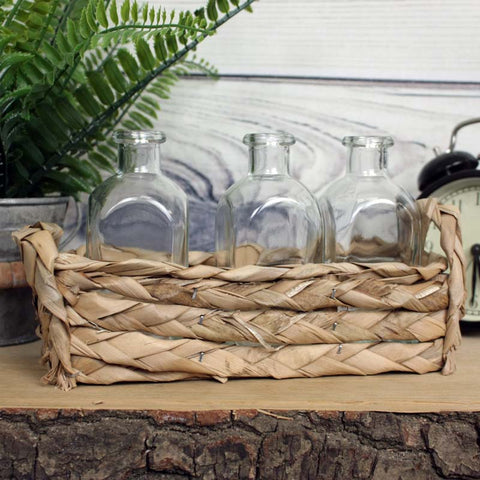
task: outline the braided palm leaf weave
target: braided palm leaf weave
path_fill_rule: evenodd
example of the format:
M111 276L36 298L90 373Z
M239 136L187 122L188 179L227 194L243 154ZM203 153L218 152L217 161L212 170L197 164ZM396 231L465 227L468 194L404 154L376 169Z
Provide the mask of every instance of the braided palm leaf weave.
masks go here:
M59 253L57 247L62 231L56 225L39 223L13 234L22 252L26 279L35 294L43 346L43 357L50 369L44 380L67 390L78 383L108 384L125 381L169 381L190 378L214 378L222 382L233 377L314 377L339 374L365 375L393 371L424 373L439 370L446 374L454 372L454 351L460 342L459 321L462 317L465 297L464 272L465 265L456 209L439 205L432 198L418 202L425 217L424 235L431 220L439 227L445 258L435 257L424 266L410 266L400 263L355 264L349 263L313 264L268 267L254 265L228 270L216 267L210 253L190 252L190 267L136 258L116 261L93 261L77 253Z

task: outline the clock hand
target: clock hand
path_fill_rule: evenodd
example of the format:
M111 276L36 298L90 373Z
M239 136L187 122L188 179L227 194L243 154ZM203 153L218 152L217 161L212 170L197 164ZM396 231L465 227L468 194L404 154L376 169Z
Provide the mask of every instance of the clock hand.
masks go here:
M471 248L471 254L473 255L472 284L472 294L471 298L470 303L473 304L475 300L477 275L480 275L480 244L476 243Z

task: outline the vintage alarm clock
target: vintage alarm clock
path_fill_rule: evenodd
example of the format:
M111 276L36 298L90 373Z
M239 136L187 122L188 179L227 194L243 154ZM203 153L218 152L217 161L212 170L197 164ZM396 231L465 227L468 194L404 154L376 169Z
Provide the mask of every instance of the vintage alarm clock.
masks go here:
M465 126L480 122L480 118L473 118L460 123L452 131L449 148L442 154L435 150L436 157L424 166L418 178L418 185L421 192L419 198L436 197L441 203L457 206L461 213L460 222L462 233L462 238L467 262L466 269L467 291L466 312L463 320L480 322L480 170L476 170L480 160L469 153L454 150L458 131ZM440 251L438 230L430 229L426 241L426 250Z

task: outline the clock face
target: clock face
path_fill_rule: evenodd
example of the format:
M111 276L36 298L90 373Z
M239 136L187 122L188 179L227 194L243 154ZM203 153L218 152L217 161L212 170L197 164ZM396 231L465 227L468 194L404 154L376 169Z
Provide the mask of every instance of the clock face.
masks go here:
M478 245L477 250L480 250L480 177L470 177L455 180L444 185L431 193L428 196L435 197L443 204L456 206L461 212L460 222L462 237L466 260L466 272L467 298L465 307L466 311L464 320L469 321L480 321L480 274L479 269L474 269L474 262L475 258L472 252L472 246ZM428 232L425 247L426 251L432 251L443 254L440 244L439 233L437 228L431 227Z

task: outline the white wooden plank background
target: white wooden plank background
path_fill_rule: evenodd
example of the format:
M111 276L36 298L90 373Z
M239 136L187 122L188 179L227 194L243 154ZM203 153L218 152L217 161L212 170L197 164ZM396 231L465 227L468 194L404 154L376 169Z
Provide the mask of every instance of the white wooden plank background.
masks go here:
M253 15L243 12L222 27L215 38L208 39L199 49L199 53L213 62L223 74L281 75L338 78L453 81L480 82L480 0L261 0L255 2ZM169 8L194 10L205 3L201 0L156 0L153 2Z
M343 174L346 153L341 143L343 135L368 134L390 134L397 144L391 149L390 171L396 180L415 195L419 194L416 183L419 170L433 155L433 146L447 147L451 130L460 121L480 115L480 0L260 0L254 4L254 14L243 13L228 22L215 37L209 38L198 47L198 54L214 63L224 75L236 76L215 81L199 78L181 81L173 88L171 100L162 102L162 111L156 127L166 132L164 169L189 195L191 213L190 248L195 249L213 249L215 208L219 197L229 185L246 173L247 152L241 141L245 133L264 131L285 130L297 136L297 143L292 149L292 173L316 193L332 180ZM480 152L480 125L466 128L459 136L458 147L475 154ZM204 4L204 0L154 0L166 8L194 9ZM84 228L75 244L83 243ZM465 86L447 82L469 82ZM431 82L415 84L414 80Z
M241 143L244 133L264 131L285 130L295 135L298 143L291 149L292 173L316 193L329 182L343 174L346 156L341 140L344 135L371 134L390 134L397 144L391 149L390 170L393 177L413 194L418 195L416 181L418 173L424 164L434 156L432 150L434 146L447 147L451 130L458 121L480 114L480 92L478 88L379 84L353 82L341 84L315 81L222 79L218 81L194 79L181 81L172 91L172 98L164 103L156 126L166 132L168 140L164 147L165 159L163 169L189 193L191 209L191 248L213 248L213 234L214 214L219 197L231 183L247 172L247 148ZM465 128L458 137L458 147L476 154L480 151L480 125Z

